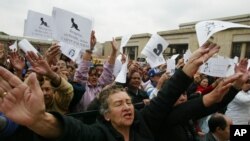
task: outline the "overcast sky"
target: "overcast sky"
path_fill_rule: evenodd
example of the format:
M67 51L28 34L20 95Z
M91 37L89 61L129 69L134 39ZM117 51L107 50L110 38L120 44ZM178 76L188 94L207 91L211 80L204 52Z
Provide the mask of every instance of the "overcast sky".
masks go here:
M24 19L26 19L28 10L31 10L46 14L51 15L53 6L64 9L83 16L93 17L94 22L94 28L98 41L102 42L113 39L111 37L121 36L127 34L152 33L167 30L178 29L179 24L183 23L216 18L246 14L250 14L250 0L0 0L0 30L8 34L16 36L23 36Z

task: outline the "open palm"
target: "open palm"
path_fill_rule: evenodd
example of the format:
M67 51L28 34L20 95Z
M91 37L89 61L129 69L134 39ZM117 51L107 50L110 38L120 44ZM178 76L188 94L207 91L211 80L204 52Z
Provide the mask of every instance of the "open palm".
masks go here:
M9 118L15 122L19 124L21 124L25 126L29 126L35 123L45 112L45 107L44 103L43 94L39 85L38 81L37 81L35 73L32 73L28 78L27 83L22 82L20 79L10 72L4 68L0 67L0 75L2 79L1 78L0 85L0 92L1 94L5 92L8 92L5 96L0 98L0 111L2 112ZM11 87L13 89L8 89Z

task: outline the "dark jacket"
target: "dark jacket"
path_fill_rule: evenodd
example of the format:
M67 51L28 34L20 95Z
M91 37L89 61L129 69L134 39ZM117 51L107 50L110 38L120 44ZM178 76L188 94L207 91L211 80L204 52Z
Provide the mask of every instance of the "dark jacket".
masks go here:
M149 99L149 98L146 92L142 90L138 89L137 93L136 93L132 90L131 89L133 88L129 88L128 87L127 92L132 99L132 102L133 104L142 102L144 98L145 99Z
M159 135L157 135L158 140L179 141L186 141L193 140L191 141L197 140L197 136L192 127L191 126L190 120L196 120L209 115L217 111L226 106L229 102L233 100L235 96L238 92L234 87L231 87L229 91L224 97L220 103L216 104L213 105L209 107L205 107L203 103L203 96L192 99L173 108L169 115L166 118L164 125L160 128L159 129ZM167 130L164 128L168 126ZM191 138L189 133L191 133Z
M166 120L167 115L171 112L172 106L179 97L181 93L185 91L191 82L193 80L187 76L182 70L178 70L163 86L161 90L158 93L157 97L151 100L150 104L139 111L135 111L135 119L131 127L130 132L130 141L155 141L154 137L157 133L159 128L162 127L163 121ZM70 140L79 141L122 141L124 140L123 136L119 133L112 127L110 123L106 122L107 121L99 120L96 124L90 125L84 124L80 121L67 116L63 116L57 113L57 114L54 113L55 116L59 121L62 125L63 129L62 128L63 133L59 140L60 141L72 141ZM163 128L166 130L168 127Z
M191 78L185 75L183 71L179 70L170 79L163 87L162 90L159 91L158 96L151 100L150 104L141 110L135 112L135 119L132 125L131 130L130 137L131 141L145 141L149 140L151 141L155 140L153 135L155 135L158 131L166 117L172 109L172 106L179 97L181 93L185 91L191 82ZM86 125L69 117L56 116L61 122L64 128L62 137L58 140L65 141L72 140L77 141L81 141L85 140L96 141L102 140L103 141L120 141L124 140L120 133L117 132L110 124L105 121L101 121L99 120L96 124L92 125Z
M204 140L201 141L216 141L215 137L213 136L211 132L209 132L205 135Z

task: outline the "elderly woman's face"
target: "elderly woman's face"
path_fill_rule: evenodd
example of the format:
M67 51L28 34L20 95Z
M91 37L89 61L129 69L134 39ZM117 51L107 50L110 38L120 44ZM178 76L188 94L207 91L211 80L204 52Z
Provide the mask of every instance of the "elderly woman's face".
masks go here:
M109 96L108 100L109 106L109 111L104 115L106 120L111 122L114 128L119 129L117 128L122 128L131 126L133 122L134 118L134 108L131 99L127 93L122 91L120 92L118 92Z

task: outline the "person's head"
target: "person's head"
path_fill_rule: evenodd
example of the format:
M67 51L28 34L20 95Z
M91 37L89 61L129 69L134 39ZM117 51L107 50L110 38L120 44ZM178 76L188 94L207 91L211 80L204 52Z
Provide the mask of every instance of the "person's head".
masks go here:
M73 78L75 73L75 69L76 70L74 66L75 65L68 65L67 67L68 73L70 78Z
M55 92L52 86L51 85L50 81L47 79L45 79L41 85L42 93L43 91L45 104L47 106L51 105L52 101L53 103L54 95Z
M187 95L185 91L184 93L180 95L180 96L177 100L174 105L174 107L179 105L187 101Z
M141 74L137 71L133 70L135 71L130 72L130 75L129 75L127 80L128 86L129 87L137 89L139 89L139 88L141 84L141 78L142 80Z
M59 60L56 65L61 69L59 70L63 70L67 69L66 62L63 60Z
M208 87L209 84L208 79L209 78L203 77L200 82L200 86L204 87L204 88Z
M149 76L151 81L157 83L161 77L161 75L166 71L163 71L158 68L153 68L148 71L148 76Z
M103 64L95 64L95 66L96 70L100 77L101 73L102 75L103 69Z
M142 69L139 64L135 61L130 61L128 65L128 73L130 76L130 73L134 71L138 71L138 72L142 73Z
M143 65L142 72L142 78L143 82L145 82L149 80L150 78L148 75L148 71L150 70L150 66L149 65L145 65L144 67Z
M242 89L245 93L246 92L250 90L250 78L247 82L242 85Z
M100 76L97 71L95 67L90 67L88 74L88 81L91 85L96 86L98 81L99 76Z
M201 76L199 72L198 72L194 74L193 79L194 77L194 82L197 84L199 84L201 80Z
M104 89L99 95L100 107L100 114L103 115L104 119L108 122L111 122L112 125L115 129L126 128L130 127L132 125L134 118L134 107L132 103L131 98L127 93L125 89L120 86L114 85L108 88Z
M221 140L229 140L230 136L230 125L232 125L232 120L228 117L224 115L219 113L216 113L211 116L211 117L208 121L208 125L210 132L211 132L218 138Z

